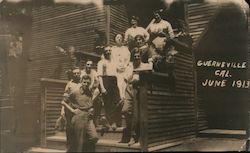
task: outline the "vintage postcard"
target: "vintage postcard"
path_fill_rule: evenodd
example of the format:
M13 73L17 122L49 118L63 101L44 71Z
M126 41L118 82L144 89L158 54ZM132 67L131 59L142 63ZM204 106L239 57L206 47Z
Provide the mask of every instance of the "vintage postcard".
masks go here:
M197 151L249 151L250 113L250 77L249 4L244 0L0 0L0 148L0 152L48 153L53 152L110 152Z

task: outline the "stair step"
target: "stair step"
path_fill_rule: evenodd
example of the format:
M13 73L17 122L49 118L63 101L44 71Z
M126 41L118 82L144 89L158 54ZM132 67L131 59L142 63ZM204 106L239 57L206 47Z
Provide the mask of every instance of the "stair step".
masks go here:
M205 129L207 130L200 131L198 136L201 137L212 137L217 138L215 137L219 138L221 137L224 138L245 138L246 136L246 131L242 130L234 130L218 129Z
M193 138L195 139L190 139L185 141L180 145L168 148L161 150L163 152L240 152L245 150L246 142L247 141L243 139L229 138Z
M28 153L66 153L66 148L65 150L53 149L45 148L37 147L33 147L31 148L27 151L25 152Z
M99 140L96 146L96 152L138 152L142 151L140 149L140 144L138 143L134 144L130 146L126 143L119 143L118 141L112 140L100 139L102 140Z
M66 149L66 133L64 132L57 132L55 135L47 137L46 140L47 141L46 146L50 148L57 149ZM103 136L101 136L100 129L101 128L97 128L99 139L98 143L99 142L102 142L102 140L113 140L115 142L119 142L121 140L122 136L122 134L123 128L121 127L122 128L117 128L115 131L111 129L105 132Z

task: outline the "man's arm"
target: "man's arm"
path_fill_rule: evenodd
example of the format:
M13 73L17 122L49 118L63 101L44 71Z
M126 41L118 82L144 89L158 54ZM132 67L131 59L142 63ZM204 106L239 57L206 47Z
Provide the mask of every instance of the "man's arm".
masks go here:
M128 37L129 33L128 31L130 30L127 29L124 36L124 41L127 45L128 41Z
M100 86L101 90L102 93L106 93L106 90L104 86L102 77L103 73L103 64L100 62L98 62L97 67L97 73Z
M166 30L165 28L166 32L167 34L168 32L168 34L171 39L174 38L175 35L174 34L172 27L170 23L166 21ZM164 32L165 32L165 31L164 30Z
M148 30L147 32L144 28L143 30L145 41L146 42L148 42L150 36L148 32Z
M100 76L99 75L99 80L101 91L101 93L106 93L107 92L104 86L102 77Z

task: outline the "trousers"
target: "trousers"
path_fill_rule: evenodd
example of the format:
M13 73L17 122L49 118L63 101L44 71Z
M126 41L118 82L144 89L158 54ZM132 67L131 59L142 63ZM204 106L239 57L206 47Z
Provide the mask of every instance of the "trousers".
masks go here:
M139 126L139 108L138 104L139 94L137 87L136 87L132 84L128 84L126 90L125 95L125 99L122 110L122 114L125 116L126 126L123 133L124 136L122 137L129 139L132 137L136 140L138 140L140 135Z
M90 119L88 115L88 112L83 111L80 113L72 116L70 128L70 145L71 145L67 152L94 152L95 150L95 144L97 143L98 139L98 137L95 126L93 122L93 119Z

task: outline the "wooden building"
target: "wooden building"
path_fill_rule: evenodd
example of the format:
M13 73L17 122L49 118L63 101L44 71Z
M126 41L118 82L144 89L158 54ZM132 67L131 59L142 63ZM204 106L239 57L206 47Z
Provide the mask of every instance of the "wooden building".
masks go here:
M61 149L65 149L65 137L63 133L57 133L54 128L55 122L60 113L60 102L67 79L65 72L74 65L75 60L68 57L59 52L55 46L60 45L74 45L79 52L79 56L82 62L90 58L96 63L100 58L100 54L95 52L95 47L104 43L113 44L113 38L115 34L124 32L129 26L129 20L131 15L136 15L144 19L140 22L142 27L146 27L152 18L151 16L153 11L162 7L163 3L159 1L147 1L143 3L139 0L131 2L125 2L115 5L96 5L92 3L81 5L71 3L40 5L31 9L30 14L33 20L27 20L23 25L30 25L23 32L25 33L24 40L23 56L20 62L15 64L22 68L20 81L14 84L19 91L14 100L11 100L10 92L2 90L9 88L4 75L7 68L8 62L2 62L5 66L1 67L0 78L1 105L1 122L4 121L4 125L10 125L5 129L21 138L25 136L30 138L33 146L38 144L45 148ZM188 25L189 31L193 39L193 52L179 50L179 53L175 56L174 73L174 79L165 74L146 72L140 74L142 85L140 89L140 116L141 136L140 143L129 147L125 144L121 144L117 143L121 137L121 131L113 132L109 132L100 139L97 145L97 151L156 151L182 144L185 141L204 135L204 130L214 129L241 130L241 134L236 135L245 139L248 135L248 116L249 107L245 107L245 112L240 113L241 108L246 105L246 99L241 101L239 97L244 96L249 98L249 90L245 90L239 92L238 97L231 97L232 103L239 100L242 105L236 109L239 116L233 121L227 115L208 108L218 107L218 109L223 109L227 106L226 101L219 106L215 103L221 95L212 99L208 99L205 93L209 92L213 95L212 91L202 88L199 83L204 74L209 75L212 74L201 69L196 69L196 60L201 59L205 54L208 59L210 52L207 46L211 47L215 42L211 42L216 36L214 29L220 29L216 25L220 24L222 29L225 26L220 22L223 17L223 7L230 10L232 5L218 5L219 1L214 3L185 1L178 1L169 8L168 15L163 17L170 20L174 27L175 19L183 19ZM228 117L225 124L215 124L222 121L216 119L214 115L223 115ZM249 57L243 48L240 60L248 60L249 65ZM9 42L6 42L1 49L1 55L8 56L3 54L7 51ZM1 39L6 40L6 36L10 38L10 32L6 31L1 32ZM12 123L2 119L6 116L12 116ZM247 69L241 72L246 78ZM229 88L224 94L233 93ZM234 123L237 119L241 119L242 123ZM222 55L229 54L225 51L219 53ZM9 30L20 31L17 27ZM234 52L230 52L230 56L235 56ZM142 9L137 11L139 4ZM240 15L240 11L233 15ZM10 22L12 24L18 24L20 23ZM217 52L216 48L210 48ZM220 60L226 60L222 56ZM227 110L233 110L232 106ZM227 128L230 124L233 127ZM8 19L5 24L9 24ZM108 139L114 141L104 141ZM14 124L14 130L11 128ZM174 88L172 86L175 81ZM217 133L209 133L212 135ZM1 134L1 139L4 138Z

